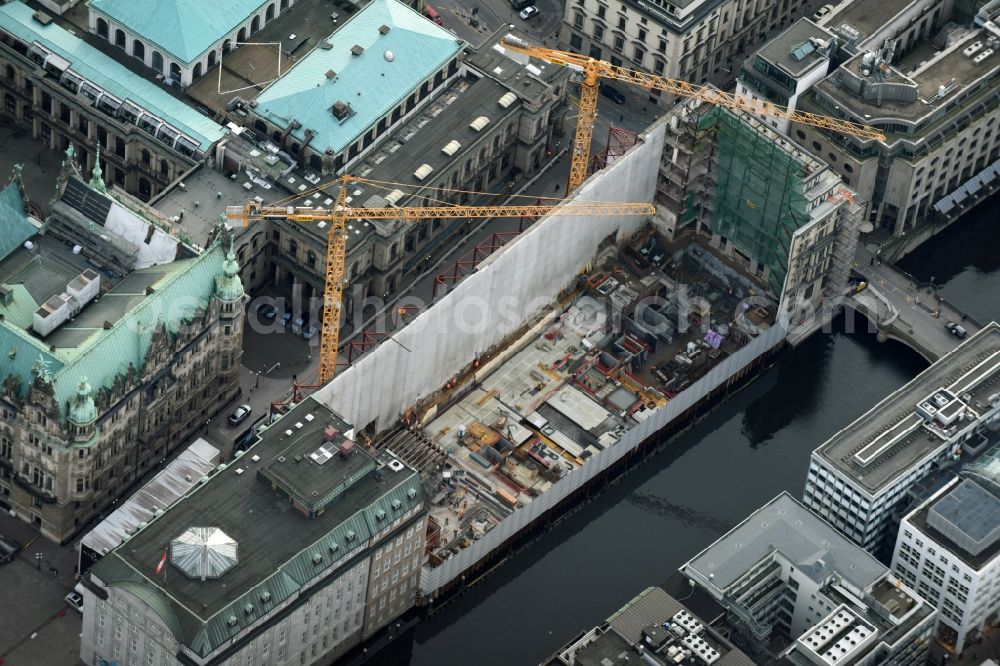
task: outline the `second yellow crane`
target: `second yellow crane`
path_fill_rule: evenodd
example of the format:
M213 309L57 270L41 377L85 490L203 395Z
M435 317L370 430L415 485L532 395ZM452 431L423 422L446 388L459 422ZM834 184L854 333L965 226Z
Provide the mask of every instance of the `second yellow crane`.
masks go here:
M587 178L593 129L596 120L599 82L602 78L630 83L648 90L657 90L682 97L696 99L712 104L768 117L785 119L868 139L884 141L886 135L868 126L826 116L793 110L764 101L748 99L718 89L628 69L586 56L570 52L532 45L509 34L500 41L502 47L515 53L540 59L557 65L569 67L582 74L578 119L566 191L568 196Z
M351 207L346 204L347 183L366 181L352 176L343 176L339 179L340 190L333 208L307 208L287 206L265 206L254 203L227 208L226 219L246 226L254 221L264 219L285 219L298 222L328 221L330 225L327 235L327 256L325 272L325 287L320 346L320 363L318 378L320 385L328 382L336 372L341 322L341 309L346 257L347 221L352 218L375 219L396 219L411 222L427 219L514 217L536 217L546 215L558 209L560 213L589 216L653 215L656 208L650 204L597 202L548 205L521 205L439 206L368 208Z

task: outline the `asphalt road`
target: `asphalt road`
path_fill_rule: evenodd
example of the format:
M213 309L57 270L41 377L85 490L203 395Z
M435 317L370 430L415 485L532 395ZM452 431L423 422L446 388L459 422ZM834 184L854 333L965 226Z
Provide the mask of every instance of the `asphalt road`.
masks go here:
M534 4L540 12L527 21L520 19L519 12L513 8L508 0L438 0L432 4L442 18L445 26L470 43L477 46L497 30L512 24L519 30L535 38L538 43L549 46L555 46L557 34L562 21L562 5L556 0L534 0Z

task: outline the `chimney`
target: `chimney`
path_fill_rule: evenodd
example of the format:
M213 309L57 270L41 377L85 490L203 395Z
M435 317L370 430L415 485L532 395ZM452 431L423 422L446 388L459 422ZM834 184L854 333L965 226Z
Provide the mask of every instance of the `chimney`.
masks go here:
M363 52L364 48L357 44L352 47L351 51L352 55L356 56L360 56Z
M353 452L354 446L354 442L348 440L344 440L339 447L339 451L342 458L346 458L350 456Z
M327 426L324 430L324 442L331 442L335 439L339 432L332 426Z

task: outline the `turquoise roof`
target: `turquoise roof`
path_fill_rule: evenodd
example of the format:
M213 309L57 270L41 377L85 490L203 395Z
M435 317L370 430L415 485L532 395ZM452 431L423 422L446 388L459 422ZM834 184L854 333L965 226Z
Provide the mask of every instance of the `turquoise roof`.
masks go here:
M205 151L225 134L225 129L207 117L172 96L153 83L137 75L110 57L90 46L55 23L43 25L32 18L35 11L19 0L0 7L0 28L29 44L35 40L69 62L70 69L99 87L122 100L128 100L162 119L197 142L201 150ZM131 1L135 4L147 8L159 3ZM80 103L88 103L87 98L79 96Z
M242 298L245 292L239 274L239 265L231 248L227 253L223 268L223 273L216 277L216 294L220 299L230 301L236 300Z
M190 318L196 309L206 307L214 292L216 276L222 274L225 252L221 246L216 245L198 257L134 272L160 276L151 285L153 292L126 314L109 330L100 330L75 348L58 348L52 353L44 342L6 320L0 324L0 352L3 363L0 369L2 375L14 374L20 376L22 394L27 391L33 365L39 357L45 362L52 379L57 403L66 410L76 394L80 382L87 378L95 390L112 385L116 375L126 373L130 364L141 372L156 323L164 320L168 332L174 335L185 319Z
M215 44L232 32L249 17L266 4L275 0L88 0L89 7L99 12L157 46L165 54L186 64L193 63Z
M291 134L304 142L306 128L315 133L310 146L319 152L330 150L338 153L355 141L463 49L465 43L398 0L374 0L352 17L328 39L333 48L315 48L282 77L264 90L256 99L256 113L285 128L295 119L302 125ZM349 104L355 113L342 121L333 116L331 108L338 101ZM351 54L355 44L365 49L361 55ZM390 29L385 35L379 32L383 24ZM326 78L328 70L337 73L333 79Z
M24 207L20 189L15 183L11 183L0 192L0 260L3 259L37 232L38 228L28 220Z
M76 395L70 400L69 413L69 420L81 425L89 423L95 420L97 416L97 411L93 396L92 388L85 378L81 378L77 388Z

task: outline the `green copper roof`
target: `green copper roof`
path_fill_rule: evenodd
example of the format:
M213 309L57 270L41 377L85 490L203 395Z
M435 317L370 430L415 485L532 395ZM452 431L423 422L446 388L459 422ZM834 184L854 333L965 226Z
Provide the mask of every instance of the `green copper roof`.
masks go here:
M164 54L186 64L194 63L203 54L265 5L274 0L88 0L89 7L115 21L158 47Z
M295 119L302 125L291 134L304 141L306 128L315 133L310 146L321 152L328 150L339 152L356 140L462 50L465 43L398 0L374 0L327 39L333 45L331 49L315 48L282 77L264 90L256 99L256 113L285 128ZM350 105L353 114L340 122L330 110L337 101ZM351 53L355 44L365 49L359 56ZM384 35L379 31L383 25L390 29ZM333 78L326 78L330 70L336 74Z
M84 376L80 381L77 387L76 395L70 400L69 411L69 420L77 424L83 425L91 422L95 420L97 416L97 410L93 398L93 392L91 387Z
M0 28L29 44L36 41L69 62L71 70L121 100L128 100L160 118L191 138L204 151L226 134L224 128L166 92L153 83L135 74L110 57L90 46L55 23L44 25L33 19L34 10L19 0L0 7ZM151 13L152 8L171 3L149 0L128 0L120 4L130 4L143 13ZM206 7L233 3L211 2L200 2Z
M223 273L216 277L216 295L223 300L236 300L240 298L244 295L244 291L242 283L239 276L239 266L232 249L230 249L223 264Z
M157 324L163 320L169 335L175 334L179 327L199 309L206 307L214 292L216 276L223 273L224 249L217 245L195 258L135 271L131 275L149 275L153 291L116 322L110 330L97 329L85 340L73 348L57 348L53 353L45 342L20 329L14 322L0 322L0 375L14 374L21 377L21 393L25 392L31 379L32 366L39 357L45 362L52 377L57 402L68 409L71 400L76 397L79 384L86 377L95 390L112 385L116 375L126 373L130 364L141 372Z
M0 192L0 261L4 258L38 231L37 227L28 220L24 207L20 189L14 182Z
M34 312L38 309L39 305L32 297L28 290L21 284L11 284L7 286L12 290L13 300L9 305L0 304L0 314L4 314L4 321L9 325L21 328L28 328L32 325Z

